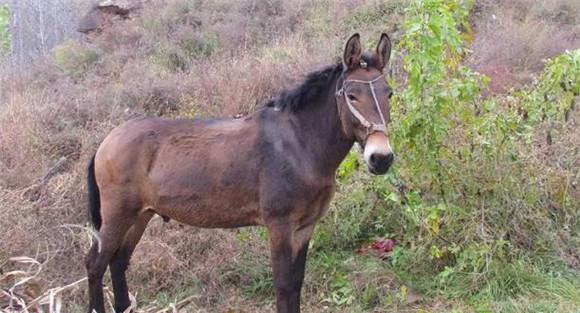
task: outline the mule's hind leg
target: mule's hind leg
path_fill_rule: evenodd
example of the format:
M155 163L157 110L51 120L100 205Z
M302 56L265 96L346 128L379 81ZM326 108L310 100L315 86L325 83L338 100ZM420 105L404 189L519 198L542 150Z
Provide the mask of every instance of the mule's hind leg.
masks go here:
M109 262L112 257L117 250L127 230L132 225L118 225L104 224L99 233L99 240L94 242L86 258L86 264L88 277L89 293L89 312L105 313L105 309L103 293L103 277Z
M113 256L109 263L113 288L115 301L115 305L114 306L115 312L124 312L130 305L129 293L126 278L126 271L129 265L129 261L133 252L141 237L148 223L154 214L152 211L144 211L138 218L135 224L128 231L121 245Z
M137 220L138 209L134 206L121 205L117 203L113 205L110 203L103 203L101 207L101 213L103 217L103 222L98 235L99 239L94 243L89 252L86 259L86 264L88 277L89 295L89 312L105 313L105 308L103 292L103 276L110 261L121 245L126 234Z

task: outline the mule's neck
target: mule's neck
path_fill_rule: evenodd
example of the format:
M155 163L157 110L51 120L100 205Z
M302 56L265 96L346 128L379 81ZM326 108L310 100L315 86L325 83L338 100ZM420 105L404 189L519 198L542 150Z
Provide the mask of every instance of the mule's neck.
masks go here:
M320 98L318 103L310 103L293 114L297 132L297 136L303 140L305 152L309 154L318 169L322 172L329 175L334 174L354 144L354 137L350 138L346 133L342 124L342 119L337 104L337 99L335 95L335 90L338 77L329 84L328 89Z

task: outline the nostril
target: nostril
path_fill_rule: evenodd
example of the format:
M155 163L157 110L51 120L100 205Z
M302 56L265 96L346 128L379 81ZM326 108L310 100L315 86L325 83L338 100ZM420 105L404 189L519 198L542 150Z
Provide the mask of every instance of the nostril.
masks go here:
M377 162L387 162L389 163L393 161L394 159L394 155L393 153L383 154L374 153L370 155L370 161L374 163Z
M367 155L368 159L367 160L369 169L373 174L380 175L385 174L391 166L394 160L394 154L391 152L384 153L380 153L374 152L376 153L371 153Z
M372 165L376 167L389 166L391 165L394 160L394 155L393 153L383 154L377 153L373 153L372 155L371 153L369 160Z

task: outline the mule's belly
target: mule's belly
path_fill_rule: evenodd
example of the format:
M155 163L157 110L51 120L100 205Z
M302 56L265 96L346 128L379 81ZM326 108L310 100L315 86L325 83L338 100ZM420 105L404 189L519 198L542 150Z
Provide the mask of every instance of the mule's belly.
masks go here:
M157 204L152 209L158 213L185 224L206 228L230 228L262 224L258 203L257 201L233 201L228 199L229 195L225 194L209 194L201 195L197 194L183 195L174 195L160 196Z
M261 219L259 206L258 183L254 172L248 172L239 167L232 174L232 170L224 170L218 167L212 167L204 166L196 166L184 167L177 171L167 171L161 176L152 175L152 183L155 196L151 202L151 206L156 212L186 224L200 227L215 228L228 228L261 224Z
M186 162L180 162L174 166L168 166L158 172L155 168L150 174L154 197L151 202L151 207L159 213L186 224L200 227L215 228L228 228L260 224L261 220L259 207L258 184L257 173L241 165L231 166L225 166L213 160L197 160Z

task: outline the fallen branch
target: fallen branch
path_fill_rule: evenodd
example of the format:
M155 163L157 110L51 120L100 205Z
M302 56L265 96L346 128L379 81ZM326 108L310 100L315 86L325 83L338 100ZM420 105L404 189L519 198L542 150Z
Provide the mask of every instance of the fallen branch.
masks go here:
M64 156L57 161L53 167L51 167L42 179L41 182L42 185L44 185L49 182L48 181L62 170L67 160L68 159Z
M31 186L23 190L22 195L23 198L26 198L33 202L38 200L40 198L42 189L50 180L52 178L62 171L67 160L67 158L63 156L56 162L54 166L52 166L39 182L34 184Z
M78 280L74 282L64 286L55 287L47 290L40 296L30 301L26 307L28 309L37 304L51 304L55 303L55 296L65 290L73 287L82 282L86 281L87 277Z
M194 299L200 297L197 295L192 295L182 300L175 304L171 304L167 307L158 311L148 311L145 313L169 313L169 312L173 313L177 313L179 309L183 308L184 307L188 304L192 302L193 300Z

